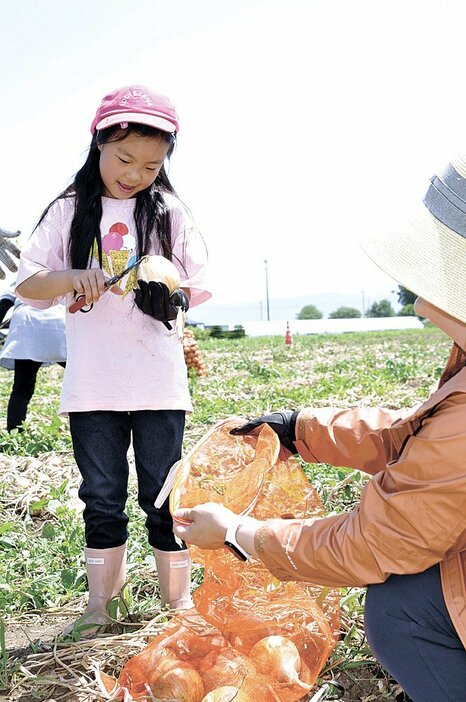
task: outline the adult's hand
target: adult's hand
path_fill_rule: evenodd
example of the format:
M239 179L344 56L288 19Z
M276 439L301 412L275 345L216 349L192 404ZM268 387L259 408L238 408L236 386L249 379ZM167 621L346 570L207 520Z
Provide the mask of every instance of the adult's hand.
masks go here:
M20 254L18 247L11 242L10 239L15 238L20 235L20 231L12 232L2 229L0 229L0 279L5 279L5 274L4 267L6 267L9 271L14 272L18 271L17 264L12 257L19 258Z
M298 411L285 410L264 415L251 420L243 425L235 428L229 432L233 435L242 435L254 433L259 429L262 424L268 424L275 432L278 436L281 444L289 451L293 454L299 453L294 445L296 420L299 413Z
M184 508L176 510L173 515L174 524L173 529L175 535L187 543L196 545L201 548L209 550L223 548L227 529L232 524L243 524L250 521L255 522L254 518L239 516L221 504L215 503L206 503L192 508Z

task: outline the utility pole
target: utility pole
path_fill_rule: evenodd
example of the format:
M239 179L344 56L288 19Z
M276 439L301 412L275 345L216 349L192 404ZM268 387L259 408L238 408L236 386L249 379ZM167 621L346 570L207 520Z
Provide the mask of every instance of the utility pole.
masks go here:
M362 315L364 318L365 314L365 297L364 290L362 290Z
M265 273L266 293L266 301L267 317L267 321L271 320L270 319L269 298L268 277L268 273L267 260L264 260L265 268Z

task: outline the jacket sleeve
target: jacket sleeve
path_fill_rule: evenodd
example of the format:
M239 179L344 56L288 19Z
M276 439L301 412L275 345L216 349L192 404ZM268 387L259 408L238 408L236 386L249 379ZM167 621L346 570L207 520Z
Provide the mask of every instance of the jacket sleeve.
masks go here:
M365 487L360 504L353 512L314 520L274 520L264 523L255 533L255 547L259 557L273 574L281 580L299 580L332 586L362 586L383 581L391 574L410 574L420 572L441 561L448 551L460 550L465 547L466 513L466 393L448 396L435 410L415 436L410 437L399 459L377 474Z
M404 416L412 413L412 409L395 411L382 408L355 408L351 409L319 408L300 411L296 425L296 438L295 445L300 454L306 461L314 463L327 463L332 465L358 469L368 473L374 474L384 469L395 453L390 430L395 423Z

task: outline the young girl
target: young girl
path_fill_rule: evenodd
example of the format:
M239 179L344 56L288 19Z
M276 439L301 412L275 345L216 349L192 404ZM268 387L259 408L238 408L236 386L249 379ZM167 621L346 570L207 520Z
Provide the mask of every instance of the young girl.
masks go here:
M92 139L87 160L75 177L74 182L47 207L22 254L16 290L18 296L36 307L50 307L66 296L68 356L59 411L68 414L75 458L83 479L79 494L85 505L85 552L90 598L85 613L78 621L81 629L107 623L106 604L124 584L128 516L124 513L127 497L128 469L127 453L132 439L138 483L138 501L147 516L148 537L155 554L162 602L173 608L190 607L190 563L187 550L175 541L167 502L158 510L153 504L170 468L181 456L185 412L191 410L183 348L170 323L178 309L199 304L211 297L205 286L206 247L185 208L178 199L163 166L174 150L178 125L177 113L168 99L140 85L117 89L102 100L91 126ZM146 254L158 254L170 259L179 271L182 289L170 295L165 285L139 282L134 269L108 290L104 283ZM88 306L73 314L68 310L78 296L84 296Z

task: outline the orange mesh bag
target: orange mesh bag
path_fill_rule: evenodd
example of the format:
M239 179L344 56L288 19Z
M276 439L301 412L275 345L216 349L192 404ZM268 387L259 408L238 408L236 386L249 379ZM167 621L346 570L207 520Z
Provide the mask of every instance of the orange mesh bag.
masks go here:
M183 346L185 362L188 369L192 369L200 376L207 376L207 369L197 340L195 337L194 332L190 329L185 329L183 336Z
M338 590L298 582L280 583L256 558L242 563L226 549L207 551L189 546L193 560L204 566L204 582L194 593L195 608L175 617L165 631L150 643L144 651L130 659L122 670L118 681L108 677L102 683L108 691L113 688L112 699L138 700L167 699L185 702L292 702L304 699L312 688L322 667L335 645L339 623ZM234 437L228 431L245 421L238 419L227 419L213 427L183 459L178 469L170 496L170 508L189 507L206 502L221 502L238 514L247 514L262 520L273 518L310 518L324 515L323 504L294 457L281 461L278 436L265 424L256 436Z

